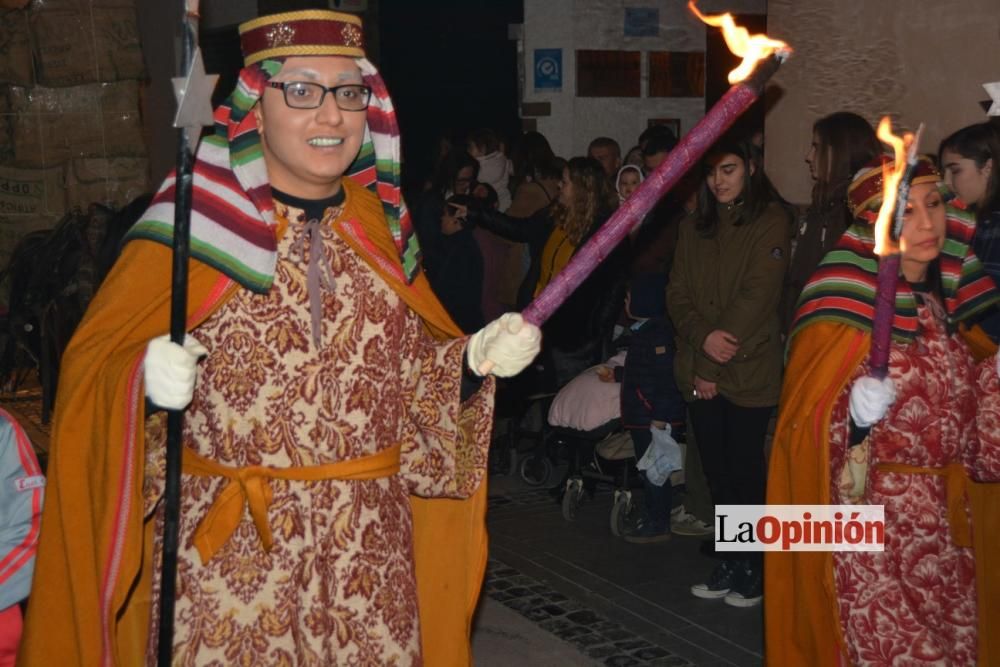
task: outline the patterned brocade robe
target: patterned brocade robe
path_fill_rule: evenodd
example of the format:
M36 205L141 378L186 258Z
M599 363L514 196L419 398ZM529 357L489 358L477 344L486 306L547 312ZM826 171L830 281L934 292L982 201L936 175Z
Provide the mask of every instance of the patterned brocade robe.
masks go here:
M976 659L978 623L975 556L972 548L955 544L947 497L947 478L940 474L915 473L916 469L943 471L951 463L961 467L973 482L1000 482L1000 395L993 356L976 366L965 344L958 335L948 335L931 305L918 307L921 334L910 344L893 343L888 371L898 394L884 419L873 427L868 441L869 471L862 503L885 506L885 550L881 552L833 552L833 564L841 627L852 666L957 666L984 664ZM834 404L830 433L830 493L835 502L850 502L840 483L847 457L849 433L848 401L852 378ZM883 470L886 464L912 465L909 472ZM864 363L853 373L855 378L868 372ZM969 522L963 500L960 521Z
M279 241L274 287L264 296L240 289L193 333L210 351L199 367L194 399L185 416L184 443L203 457L229 467L266 466L278 468L320 465L355 459L402 445L401 467L397 475L369 480L269 481L273 496L266 515L275 541L266 551L255 523L246 509L233 535L206 564L192 541L196 528L228 481L220 477L183 475L178 590L175 633L175 665L406 665L422 663L414 567L410 494L428 497L468 497L482 483L492 418L492 381L460 406L465 339L434 341L417 315L332 228L342 211L331 207L319 227L323 258L309 256L312 245L302 211L278 205L278 217L290 221ZM155 509L162 461L162 421L151 420L147 427L146 512ZM329 268L332 285L307 284L311 259L322 274ZM311 333L310 299L319 299L319 346ZM150 642L146 661L155 664L155 642ZM153 628L158 594L154 587Z

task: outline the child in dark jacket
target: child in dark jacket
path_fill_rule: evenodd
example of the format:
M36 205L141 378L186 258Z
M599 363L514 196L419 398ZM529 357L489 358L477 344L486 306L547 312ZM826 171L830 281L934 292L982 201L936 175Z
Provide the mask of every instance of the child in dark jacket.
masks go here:
M642 458L654 438L651 429L667 430L671 422L684 419L684 402L674 382L673 361L675 350L673 327L666 315L666 276L662 274L637 275L632 281L626 301L626 314L635 321L631 328L625 365L614 369L606 367L599 371L602 380L621 382L621 418L633 441L637 460ZM635 529L626 532L625 540L635 543L663 542L670 538L671 487L669 481L661 485L654 485L643 472L644 494L643 515Z

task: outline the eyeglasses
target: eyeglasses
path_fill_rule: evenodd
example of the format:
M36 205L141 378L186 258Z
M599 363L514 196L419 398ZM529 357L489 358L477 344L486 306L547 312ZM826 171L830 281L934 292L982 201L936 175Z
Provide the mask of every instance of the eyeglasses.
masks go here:
M271 82L267 84L273 88L282 89L286 106L296 109L312 109L319 108L323 103L327 93L332 93L337 107L341 110L348 111L362 111L368 108L371 97L371 87L359 84L350 84L328 87L317 83L293 81L285 82Z

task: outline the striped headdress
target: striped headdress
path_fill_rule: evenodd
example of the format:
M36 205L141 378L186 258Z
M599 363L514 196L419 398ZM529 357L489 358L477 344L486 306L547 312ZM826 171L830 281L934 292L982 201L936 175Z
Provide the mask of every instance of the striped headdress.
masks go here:
M244 64L233 92L214 112L214 132L203 139L195 157L191 221L191 255L258 293L267 292L272 284L277 261L274 206L253 108L263 94L269 80L280 71L285 58L293 56L344 56L354 58L372 94L362 146L347 175L379 196L407 281L412 281L419 267L420 250L401 191L401 148L394 108L384 83L376 68L364 57L360 19L353 15L324 10L306 10L263 17L240 25ZM141 238L172 244L176 173L171 171L154 198L150 208L126 236L126 240Z
M878 259L874 252L875 239L872 224L881 202L882 172L879 164L864 168L854 178L847 197L856 220L821 262L801 294L791 336L815 321L833 321L850 325L870 332L874 315L878 265ZM938 259L945 307L951 324L960 322L1000 302L1000 294L970 247L975 227L975 217L965 210L949 205L946 210L946 239ZM892 329L894 339L905 342L914 339L918 333L917 300L908 282L901 275L897 281L894 319ZM940 178L928 158L922 158L913 180L915 184L932 182L940 185Z

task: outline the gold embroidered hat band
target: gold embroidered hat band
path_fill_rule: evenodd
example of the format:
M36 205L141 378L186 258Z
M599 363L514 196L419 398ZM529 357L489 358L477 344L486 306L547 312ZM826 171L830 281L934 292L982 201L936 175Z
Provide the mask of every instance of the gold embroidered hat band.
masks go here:
M239 30L245 67L270 58L297 56L333 56L364 57L362 24L360 18L354 15L326 10L307 10L276 14L249 21L240 25Z

